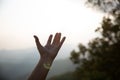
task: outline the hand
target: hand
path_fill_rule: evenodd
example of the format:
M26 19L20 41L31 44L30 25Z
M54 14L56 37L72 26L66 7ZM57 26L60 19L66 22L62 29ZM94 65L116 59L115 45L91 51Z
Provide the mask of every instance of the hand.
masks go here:
M65 38L64 36L61 40L61 33L56 33L54 38L52 42L52 36L54 35L50 35L48 39L47 44L44 46L43 47L39 41L38 37L36 36L34 36L37 48L38 48L39 53L41 57L39 62L38 63L36 67L33 71L31 75L28 79L29 80L45 80L51 66L53 61L58 53L58 52L62 45L65 40Z
M36 36L34 36L37 48L41 57L41 59L45 60L46 59L52 61L53 61L58 53L58 52L62 45L65 40L66 37L63 37L61 40L61 33L56 33L52 42L52 39L53 35L50 35L48 39L47 44L44 46L43 47L39 41L39 38Z

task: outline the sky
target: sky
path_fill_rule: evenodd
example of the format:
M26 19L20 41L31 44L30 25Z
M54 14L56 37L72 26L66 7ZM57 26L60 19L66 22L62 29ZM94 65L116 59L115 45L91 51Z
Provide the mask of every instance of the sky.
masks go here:
M63 36L65 36L67 37L65 43L63 44L67 44L73 46L77 46L79 42L84 43L86 43L91 39L98 35L96 34L94 30L99 26L103 16L103 13L101 13L91 9L92 8L87 8L84 4L84 0L1 0L0 5L0 50L3 49L22 49L31 47L35 47L35 45L33 35L37 35L39 37L40 41L43 45L46 43L47 39L50 34L54 34L57 32L61 32Z

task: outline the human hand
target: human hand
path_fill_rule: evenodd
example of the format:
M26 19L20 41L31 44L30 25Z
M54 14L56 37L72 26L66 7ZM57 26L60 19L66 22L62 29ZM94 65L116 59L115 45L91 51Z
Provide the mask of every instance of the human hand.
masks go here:
M41 57L41 59L45 60L46 59L52 61L53 61L58 53L58 52L62 45L65 40L66 37L63 37L61 40L61 33L56 33L52 42L52 39L53 35L50 35L47 42L45 46L42 46L40 42L38 37L36 35L34 36L37 48Z

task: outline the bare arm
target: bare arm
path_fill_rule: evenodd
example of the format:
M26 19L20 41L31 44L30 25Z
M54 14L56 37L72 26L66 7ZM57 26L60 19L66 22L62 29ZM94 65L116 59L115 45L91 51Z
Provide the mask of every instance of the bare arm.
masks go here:
M52 36L54 35L50 35L48 39L47 44L43 47L39 41L38 37L36 36L34 36L37 48L41 57L36 67L33 71L31 75L28 79L29 80L45 80L51 66L55 58L58 53L58 52L65 40L65 38L64 36L61 40L61 33L56 33L52 42Z

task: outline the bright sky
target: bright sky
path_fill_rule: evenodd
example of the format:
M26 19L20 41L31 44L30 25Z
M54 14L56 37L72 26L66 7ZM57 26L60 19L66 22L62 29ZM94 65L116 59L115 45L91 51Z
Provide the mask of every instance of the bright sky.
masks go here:
M35 34L39 37L42 44L46 44L45 43L50 33L55 34L56 32L60 32L67 37L65 44L76 45L81 42L84 43L88 42L91 38L95 37L96 33L94 31L96 28L98 24L100 24L103 14L98 12L92 11L92 9L89 9L85 7L83 1L81 0L1 0L3 1L0 5L0 49L18 49L27 48L35 46L33 35Z

